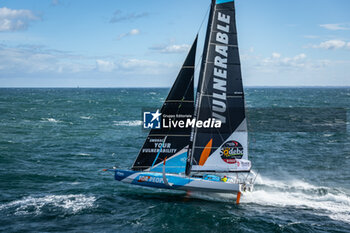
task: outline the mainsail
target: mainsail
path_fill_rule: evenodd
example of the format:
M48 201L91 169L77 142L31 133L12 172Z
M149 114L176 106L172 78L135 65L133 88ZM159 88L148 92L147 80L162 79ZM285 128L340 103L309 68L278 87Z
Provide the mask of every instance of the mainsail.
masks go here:
M181 161L177 161L176 157L179 159L186 161L188 144L190 140L191 128L174 128L152 129L149 134L143 146L140 151L138 156L132 167L133 170L142 171L148 170L161 172L159 167L157 171L157 165L161 164L164 159L167 158L167 165L166 172L171 173L179 173L185 171L185 163ZM193 116L194 108L194 70L197 42L197 38L196 38L182 67L173 86L168 95L160 111L164 115L188 115Z
M191 136L191 144L189 150L189 154L186 171L187 176L190 172L226 172L249 171L252 165L248 159L248 144L244 97L236 29L234 0L213 0L210 12L199 81L196 97L195 111L194 115L196 119L204 121L210 118L214 118L222 122L221 128L193 128Z

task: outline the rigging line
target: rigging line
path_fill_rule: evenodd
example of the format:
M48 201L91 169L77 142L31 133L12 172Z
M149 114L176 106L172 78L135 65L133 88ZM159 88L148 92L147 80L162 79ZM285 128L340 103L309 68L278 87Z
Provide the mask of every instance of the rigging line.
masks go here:
M194 80L196 71L198 70L199 64L201 61L203 54L203 52L198 62L194 64L196 65L193 67L195 68L192 76L189 83L193 82L191 81ZM188 90L189 89L191 84L189 84L186 89L185 91L185 95L187 94ZM180 106L184 101L184 98L183 100L182 98Z
M166 135L162 144L152 165L151 168L152 169L158 159L159 156L161 152L162 147L163 147L166 140L169 135L170 128L168 132ZM184 102L185 101L183 97L180 101L181 101L178 107L176 114L178 114L180 109L180 108ZM188 85L185 91L185 95L186 95L189 89L191 84L189 85ZM194 73L191 78L190 83L191 83L194 78Z
M202 28L205 21L206 20L209 13L210 12L211 4L208 7L208 8L202 20L199 28L197 32L197 34L198 36ZM199 66L200 68L199 63L203 62L202 61L202 57L203 59L204 50L201 54L201 55L198 62L197 62L195 66L195 70L194 74L198 69Z
M168 97L166 97L164 102L166 102L167 98L168 99L171 92L174 86L172 86L167 96ZM182 69L187 66L182 66L180 70L181 73L182 71ZM197 68L195 65L194 69L195 67L194 72L194 74ZM188 89L188 87L185 92L185 95L187 93ZM193 77L194 78L193 75L190 81L192 81ZM175 79L175 83L176 81L178 79Z
M201 87L197 87L197 93L196 97L200 98L199 99L197 103L197 99L196 99L196 103L194 115L196 118L199 117L200 113L200 109L201 101L202 101L201 94L203 93L204 81L205 80L201 80ZM205 40L209 39L208 40L207 48L204 48L202 57L204 55L204 51L206 51L206 55L205 53L206 59L204 60L209 60L207 59L208 57L209 43L211 40L214 22L211 22L210 29L210 34L207 34L205 38ZM196 126L193 131L193 138L191 144L192 142L192 149L190 157L191 161L191 167L193 158L194 150L193 146L196 144L197 134L198 130ZM210 20L214 18L214 16L216 9L216 5L212 6L212 4L210 4L209 9L211 9L211 15L208 16L208 25L209 27ZM203 76L202 78L206 77L205 76L207 67L205 66L204 65ZM201 74L199 74L199 79L201 76ZM198 88L200 88L199 92L198 89ZM206 43L204 46L205 47ZM208 35L208 39L207 37Z
M191 78L191 82L194 79L195 73L198 69L200 61L201 62L204 52L203 51L201 57L200 55L200 60L195 65L195 69L193 74ZM210 6L209 6L207 11L202 21L197 34L199 34L199 32L201 29L208 13L210 10ZM165 100L166 103L166 99L170 96L169 95L172 89L171 87L170 91L167 96ZM167 138L169 134L170 128L167 133L165 138ZM189 85L184 93L186 94L189 88ZM136 157L136 158L133 165L134 166L136 162L138 157ZM181 103L180 101L180 107L182 104L184 99L182 99ZM139 155L142 149L144 147L142 146L139 153ZM158 158L160 151L159 150L157 157ZM153 163L152 168L154 164L157 159L156 159ZM178 107L177 113L179 112L179 108ZM145 144L147 142L144 142L144 146ZM193 114L192 117L194 114L193 112Z
M152 164L151 169L153 168L156 162L157 161L162 149L167 138L169 134L170 133L167 133L165 138L164 139L162 144L157 154L157 155ZM182 99L176 113L177 115L179 112L179 110L181 106L184 101L184 98L182 98ZM188 85L186 90L185 93L186 94L190 86L191 85ZM192 75L190 83L193 80L194 76L195 75Z
M168 136L167 135L164 139L162 144L159 150L155 159L152 164L151 169L152 169L156 161L157 161L163 147Z
M203 18L198 31L197 33L198 35L204 23L207 16L210 11L211 6L211 4L206 12L206 13ZM204 51L201 56L200 57L200 58L195 67L194 73L191 78L191 82L192 80L193 78L194 80L195 73L197 70L199 66L199 62L200 64L203 57ZM158 158L158 157L160 153L161 149L160 149L152 165L153 168L154 164ZM188 86L185 92L186 94L189 88L189 86ZM182 104L184 99L183 98L180 104L180 107ZM169 133L167 133L165 139L168 137ZM177 113L179 112L179 108L178 107ZM137 158L136 159L134 163L136 162ZM165 141L166 140L164 140L163 145ZM169 91L169 93L168 96L170 93ZM142 151L142 148L141 149Z
M197 33L198 35L200 31L207 17L207 16L209 13L211 6L210 4L206 12L206 13L203 18L198 31Z
M199 59L195 65L195 69L191 78L190 83L193 79L194 81L195 75L195 74L198 70L200 68L199 64L201 63L201 60L203 56L203 52ZM185 93L186 95L188 90L190 86L191 85L188 85L186 90ZM194 101L195 103L195 98Z
M203 54L204 53L203 51L195 66L195 69L194 74L197 70L198 72L199 67L200 68L199 64L202 62Z

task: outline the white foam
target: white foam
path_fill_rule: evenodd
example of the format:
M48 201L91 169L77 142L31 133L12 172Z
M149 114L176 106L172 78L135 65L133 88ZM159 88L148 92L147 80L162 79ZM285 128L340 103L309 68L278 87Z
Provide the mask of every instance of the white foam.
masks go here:
M83 156L90 156L92 154L84 153L79 153L76 155Z
M314 189L321 188L308 183L301 180L292 179L290 180L273 180L259 175L256 180L256 184L259 184L271 187L283 189L287 189L291 188L304 190L302 189ZM324 188L326 187L321 187Z
M57 120L53 118L42 118L43 121L48 122L58 123L62 121Z
M80 116L81 119L88 120L92 119L92 117L90 116Z
M42 197L35 197L29 196L22 199L13 201L5 204L0 204L0 209L1 211L14 208L14 214L19 215L34 214L41 214L44 206L50 205L61 208L65 210L69 211L74 214L84 209L93 207L96 198L92 196L89 197L81 194L79 195L49 195Z
M243 203L253 203L261 205L285 207L285 206L289 206L297 208L306 208L318 210L314 212L319 215L328 216L333 219L350 223L350 196L341 191L326 187L313 185L303 181L297 180L283 181L273 180L266 178L260 178L257 181L257 185L261 184L261 187L258 186L254 192L245 194L241 201Z
M114 121L114 125L117 126L138 126L142 125L143 122L139 120L135 120L131 121Z

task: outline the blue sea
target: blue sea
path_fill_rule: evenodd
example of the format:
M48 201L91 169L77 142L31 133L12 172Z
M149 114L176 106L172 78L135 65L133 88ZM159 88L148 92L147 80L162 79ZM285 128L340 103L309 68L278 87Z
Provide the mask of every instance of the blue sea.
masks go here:
M332 108L345 109L344 130L323 131L317 130L272 130L254 130L254 125L268 125L261 116L248 118L252 123L249 136L250 157L255 171L259 172L254 192L243 196L240 205L236 206L232 195L194 193L188 198L184 192L153 189L128 185L115 181L112 174L101 169L113 167L128 168L132 165L147 134L141 127L142 108L160 108L169 89L31 89L1 88L0 96L0 231L5 232L350 232L350 143L349 128L350 88L246 88L246 102L248 109L313 108L332 114ZM289 121L293 121L292 116L285 114Z

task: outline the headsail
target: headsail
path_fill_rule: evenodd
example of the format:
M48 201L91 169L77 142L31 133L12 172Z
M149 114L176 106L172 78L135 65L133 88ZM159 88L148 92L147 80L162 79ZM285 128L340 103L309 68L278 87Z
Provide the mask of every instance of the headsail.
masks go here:
M218 172L250 171L251 164L248 158L247 127L245 113L245 107L239 53L238 49L234 0L213 0L209 17L208 26L197 94L195 109L195 116L197 120L206 120L209 118L214 118L222 122L221 128L212 129L198 128L194 128L192 132L191 139L192 144L189 151L188 165L186 171L187 175L192 171L197 172L201 171Z
M179 173L185 171L185 162L179 161L177 160L186 160L187 156L187 149L189 142L191 132L191 128L184 129L176 128L164 128L162 129L152 129L149 134L143 146L140 151L138 156L132 167L133 170L152 170L157 169L157 165L161 164L165 157L167 160L166 173ZM194 74L195 58L197 43L197 38L196 38L182 67L173 86L169 93L167 98L161 109L161 113L167 115L180 114L193 116L194 108ZM159 172L162 172L162 167L159 167Z

